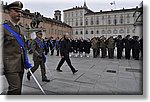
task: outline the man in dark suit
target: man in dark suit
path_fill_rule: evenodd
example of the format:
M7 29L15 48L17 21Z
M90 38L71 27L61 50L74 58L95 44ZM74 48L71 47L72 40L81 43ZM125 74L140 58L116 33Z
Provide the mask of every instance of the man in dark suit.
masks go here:
M30 70L34 73L38 68L40 64L41 69L42 79L43 82L47 82L51 81L47 79L46 74L45 64L46 58L44 54L44 45L42 37L42 31L38 31L37 33L36 31L36 37L37 35L36 39L33 40L32 45L33 56L34 66L34 67ZM30 77L31 75L29 71L27 74L27 79L30 80Z
M61 67L65 61L66 61L74 75L77 71L79 70L77 70L72 66L69 56L69 52L71 45L70 44L68 32L67 35L66 33L61 41L60 46L60 51L61 59L58 65L56 70L59 72L62 72L62 70L60 70Z
M4 73L6 77L7 81L9 85L7 93L9 95L20 95L21 93L22 86L22 82L24 71L25 66L24 65L24 53L21 47L14 36L12 34L8 29L4 28L3 27L4 34L3 51L3 59L4 69ZM19 0L8 5L6 8L8 11L9 17L10 15L10 20L4 24L7 24L9 27L10 28L19 35L24 43L25 43L24 34L23 36L22 31L18 23L20 19L23 6L23 5Z
M123 39L125 50L125 58L129 60L131 56L130 54L131 50L131 44L132 46L131 41L130 35L128 35Z

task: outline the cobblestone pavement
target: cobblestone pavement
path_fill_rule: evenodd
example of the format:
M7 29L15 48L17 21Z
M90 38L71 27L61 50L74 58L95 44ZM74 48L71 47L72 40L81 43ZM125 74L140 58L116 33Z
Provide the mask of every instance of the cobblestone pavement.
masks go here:
M54 56L47 55L47 62L46 64L47 76L50 80L50 82L46 83L47 82L42 82L41 78L40 67L34 74L35 76L39 82L42 86L46 93L46 94L50 95L67 94L65 95L72 94L78 94L76 95L84 94L88 95L89 94L98 94L105 95L109 94L113 95L120 94L142 94L143 92L142 71L142 61L138 60L132 60L134 59L129 60L123 59L119 60L115 58L114 59L110 59L106 58L105 59L99 58L93 58L90 56L89 58L83 57L84 58L79 58L71 57L71 60L74 67L79 70L76 74L73 75L70 69L66 63L62 66L63 73L58 72L55 70L58 63L61 57L57 56L53 55ZM40 90L35 82L32 77L30 81L27 80L26 75L26 71L25 71L23 83L23 87L22 92L24 94L41 95L43 94ZM1 79L3 79L3 85L4 87L1 86L2 90L5 93L7 89L7 82L3 75L2 77L1 75ZM32 59L32 55L29 55L29 60L33 63Z

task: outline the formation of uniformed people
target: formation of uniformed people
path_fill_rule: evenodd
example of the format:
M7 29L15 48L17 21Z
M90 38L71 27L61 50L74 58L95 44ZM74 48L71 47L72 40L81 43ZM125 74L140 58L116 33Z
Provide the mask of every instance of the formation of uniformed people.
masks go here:
M91 39L86 38L86 39L81 38L77 39L79 38L72 39L74 38L69 39L70 44L71 46L69 52L70 52L69 56L72 57L89 57L89 55L91 51L90 49L93 49L93 58L96 58L100 56L101 54L101 58L107 58L105 57L109 56L107 57L111 59L114 58L115 50L117 53L117 59L121 59L123 56L124 50L125 52L125 59L130 59L132 55L132 58L138 60L140 56L140 51L141 53L141 58L142 56L142 50L143 46L142 37L140 40L138 36L133 36L131 39L130 35L125 36L124 38L120 35L114 38L115 37L111 36L110 37L106 39L107 38L103 35L100 37L94 37ZM55 55L59 56L60 50L60 44L61 40L59 38L53 39L53 37L49 37L51 38L45 38L48 40L45 40L45 46L47 46L45 50L47 50L47 53L50 49L50 55L53 55L56 50L57 54Z
M61 59L56 68L57 72L62 72L61 67L65 61L66 61L70 68L73 74L75 74L78 70L74 68L74 67L71 62L70 57L70 56L79 57L89 57L91 47L93 50L93 58L95 58L101 55L101 58L106 58L107 56L111 59L114 58L114 53L116 47L117 50L117 58L121 60L123 53L124 48L125 50L125 56L126 60L131 58L131 50L132 52L132 56L135 60L139 60L140 55L139 55L141 51L141 56L143 56L143 38L141 38L140 41L138 36L133 36L131 39L130 35L128 35L124 38L120 35L114 39L111 35L107 40L105 36L98 37L94 37L91 39L85 38L87 39L79 38L81 39L74 38L76 39L69 39L69 38L68 34L66 34L61 38L57 37L55 40L53 37L42 39L42 31L37 31L36 33L36 37L33 41L32 39L25 41L25 39L21 29L18 24L18 23L20 19L23 6L23 4L19 1L17 1L12 3L7 6L9 17L10 15L10 20L9 20L3 24L4 35L3 50L4 75L6 76L7 81L9 85L7 94L12 95L20 95L21 93L24 70L30 68L33 73L37 70L40 65L41 69L41 73L42 81L45 82L50 82L46 75L46 65L45 67L46 60L46 56L49 52L51 56L55 54L54 53L55 49L57 53L56 56L61 56ZM34 65L33 68L28 61L27 55L26 54L26 50L28 50L29 54L33 53L33 57ZM29 71L27 74L27 79L30 80L31 74Z
M133 36L131 39L130 35L128 35L123 38L121 37L123 36L119 35L118 36L114 38L115 37L111 36L107 39L103 36L99 37L95 37L91 39L92 47L91 47L93 50L93 57L95 58L99 56L101 51L101 58L105 58L107 55L109 59L114 58L115 47L117 50L117 59L121 59L123 54L123 50L125 50L125 59L128 59L128 61L131 57L131 55L133 59L138 60L139 60L140 54L141 51L141 58L143 55L143 38L139 39L139 36ZM132 55L131 53L132 50Z

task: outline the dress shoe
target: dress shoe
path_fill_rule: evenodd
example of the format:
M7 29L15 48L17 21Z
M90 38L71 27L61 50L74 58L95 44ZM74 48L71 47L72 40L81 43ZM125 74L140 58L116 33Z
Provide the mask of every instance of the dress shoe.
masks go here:
M62 72L62 70L55 69L59 72Z
M27 79L30 80L30 75L27 74Z
M43 82L50 82L50 80L46 79L42 79Z
M72 73L74 74L79 71L77 70L76 70Z

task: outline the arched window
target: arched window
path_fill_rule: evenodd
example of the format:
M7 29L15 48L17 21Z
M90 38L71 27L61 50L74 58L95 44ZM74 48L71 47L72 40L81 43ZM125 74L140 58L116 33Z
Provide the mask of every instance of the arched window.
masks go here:
M92 35L94 33L92 29L91 32Z
M78 35L78 31L76 31L76 35Z
M118 32L115 28L113 31L114 34L117 34Z
M101 34L105 34L105 30L103 30L102 29Z
M88 34L88 30L86 30L86 34Z
M117 19L114 19L114 25L118 24L117 23Z
M123 34L121 33L124 33L124 31L125 30L121 29L120 28L119 33Z
M99 34L99 30L97 30L97 34Z
M83 34L82 30L81 32L80 30L80 34Z

